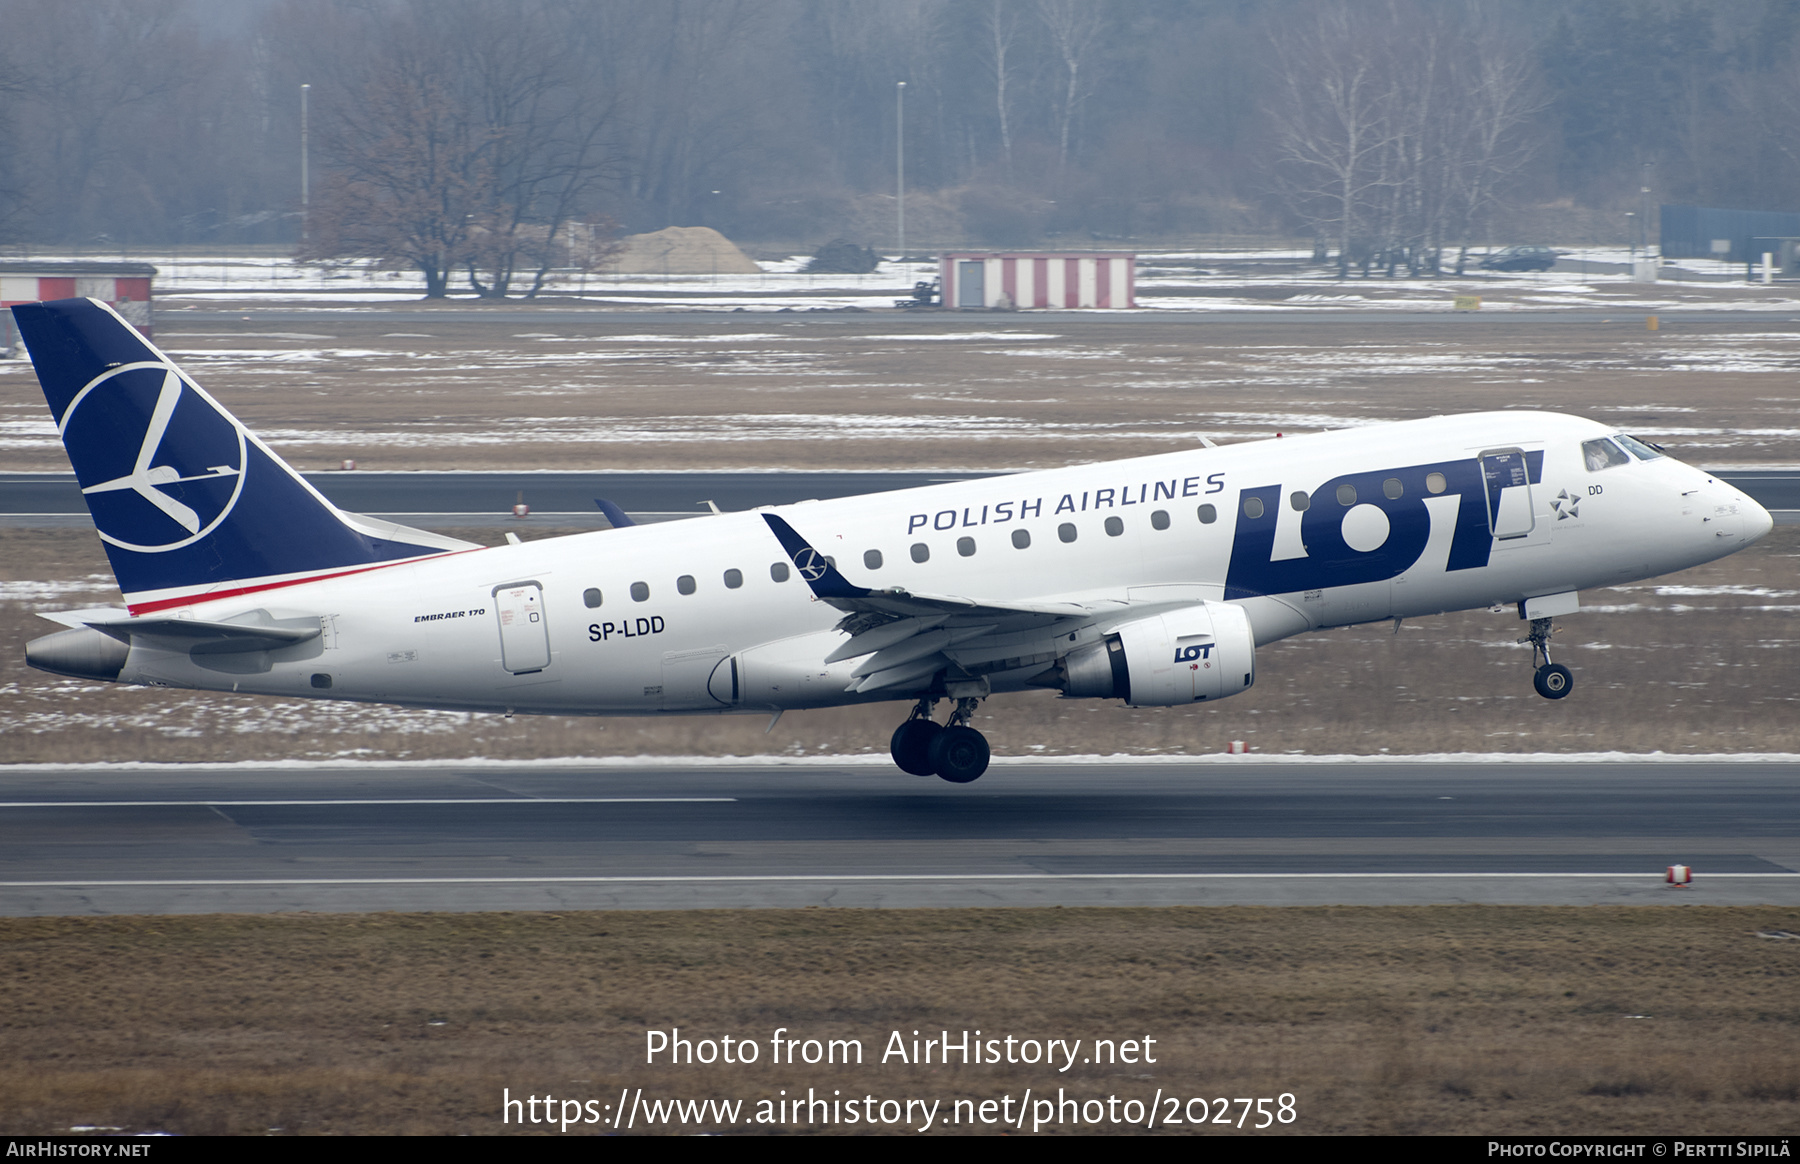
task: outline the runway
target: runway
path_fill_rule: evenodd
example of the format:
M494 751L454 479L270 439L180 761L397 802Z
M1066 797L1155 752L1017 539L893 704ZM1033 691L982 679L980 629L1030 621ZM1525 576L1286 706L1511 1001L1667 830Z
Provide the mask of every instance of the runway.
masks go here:
M0 770L0 915L417 910L521 910L846 906L857 907L1238 904L1800 904L1800 763L1085 763L1003 761L971 787L905 776L884 764L509 765L445 767ZM1674 890L1662 882L1668 864L1692 865L1694 885Z

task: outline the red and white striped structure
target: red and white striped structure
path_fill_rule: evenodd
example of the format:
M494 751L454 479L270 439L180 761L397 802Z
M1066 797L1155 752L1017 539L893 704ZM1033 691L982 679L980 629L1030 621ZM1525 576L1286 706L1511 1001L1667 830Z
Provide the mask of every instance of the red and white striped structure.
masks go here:
M0 308L26 303L88 296L106 302L148 339L152 333L152 281L157 268L145 263L68 262L33 262L29 260L0 261ZM0 351L10 348L15 341L11 312L0 311Z
M957 309L1030 308L1135 308L1134 254L1121 252L960 252L942 254L940 275L943 305Z

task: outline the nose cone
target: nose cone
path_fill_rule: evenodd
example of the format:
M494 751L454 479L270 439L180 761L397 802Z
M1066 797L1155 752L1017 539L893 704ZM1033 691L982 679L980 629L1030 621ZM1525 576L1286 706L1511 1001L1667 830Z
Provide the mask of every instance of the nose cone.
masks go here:
M1728 553L1762 539L1773 529L1774 519L1766 508L1736 488L1715 478L1709 478L1708 487L1700 496L1711 503L1712 516L1708 523L1714 530L1713 536L1729 545Z
M1743 537L1746 544L1757 541L1772 531L1774 524L1774 518L1768 510L1753 499L1744 497L1739 506L1739 510L1743 524Z

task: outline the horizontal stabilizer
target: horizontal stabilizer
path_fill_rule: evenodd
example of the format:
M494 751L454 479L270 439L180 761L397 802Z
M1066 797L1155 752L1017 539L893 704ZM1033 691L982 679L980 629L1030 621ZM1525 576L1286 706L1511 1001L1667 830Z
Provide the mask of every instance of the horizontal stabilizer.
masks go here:
M137 638L176 640L190 648L204 646L212 653L272 650L290 646L319 637L323 629L318 625L295 627L206 621L168 617L141 617L118 620L91 622L84 624L127 644Z

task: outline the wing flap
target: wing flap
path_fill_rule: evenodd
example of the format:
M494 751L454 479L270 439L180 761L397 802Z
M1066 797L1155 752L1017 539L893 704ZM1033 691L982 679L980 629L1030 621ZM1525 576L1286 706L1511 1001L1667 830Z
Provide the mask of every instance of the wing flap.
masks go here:
M953 629L945 628L914 634L877 652L853 669L852 675L860 678L902 665L920 657L938 653L956 644L985 635L994 629L991 624Z

